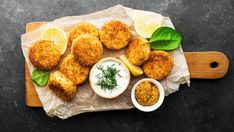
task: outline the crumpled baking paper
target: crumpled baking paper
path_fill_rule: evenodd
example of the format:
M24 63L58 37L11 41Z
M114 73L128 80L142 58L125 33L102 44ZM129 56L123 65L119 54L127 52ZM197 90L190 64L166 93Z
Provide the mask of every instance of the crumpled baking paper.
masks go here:
M60 118L65 119L74 115L87 112L104 111L110 110L125 109L129 109L134 107L131 102L130 93L133 86L138 80L146 77L143 75L139 77L132 77L130 84L128 88L123 94L118 97L114 99L105 99L98 96L94 93L90 87L88 80L83 84L78 87L78 92L75 98L72 102L67 103L62 100L55 95L47 86L41 87L35 86L36 90L43 105L43 107L48 116L57 116ZM164 17L159 14L147 11L133 9L125 7L121 5L117 5L107 9L86 15L78 16L70 16L57 19L52 22L42 25L40 28L28 33L22 34L21 39L21 44L24 56L27 64L29 68L31 74L35 68L29 60L28 53L29 49L33 42L39 39L39 35L41 31L45 28L52 26L58 26L64 29L68 33L72 26L80 22L84 21L90 23L94 25L100 30L103 24L108 21L115 19L120 20L126 23L131 29L133 35L136 35L133 25L135 19L137 15L148 15L162 19L163 26L168 26L174 28L174 27L169 17ZM170 52L174 60L174 65L172 70L170 74L164 79L161 82L164 88L166 96L167 95L174 92L178 90L180 85L185 83L190 84L190 77L185 57L183 53L181 45L179 48ZM103 58L110 56L117 57L125 53L126 48L116 51L112 51L105 49ZM59 66L55 69L56 71Z

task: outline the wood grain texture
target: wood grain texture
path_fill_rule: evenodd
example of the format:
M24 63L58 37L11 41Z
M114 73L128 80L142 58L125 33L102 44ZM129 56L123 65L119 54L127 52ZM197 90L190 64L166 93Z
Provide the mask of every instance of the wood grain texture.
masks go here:
M25 81L26 85L25 96L25 101L27 106L34 107L41 107L42 105L41 101L40 100L33 84L33 81L31 79L31 75L30 75L28 67L26 63L25 64ZM42 24L47 23L45 22L31 22L33 23L28 23L26 26L26 32L29 32L34 30L35 29L39 28Z
M185 52L185 55L189 70L191 78L194 79L216 79L224 77L228 70L229 64L228 57L227 59L226 55L221 52L213 51L208 51L206 52Z
M190 74L191 79L216 79L224 77L228 70L229 63L228 59L225 54L221 52L213 51L209 51L205 52L186 52L184 53L186 58ZM34 86L26 63L25 64L25 78L26 82L25 101L27 106L32 107L41 107L42 105L37 94ZM26 26L26 32L29 32L40 27L41 25L47 23L45 22L31 22L33 23L28 23ZM211 64L215 67L216 68L211 68Z

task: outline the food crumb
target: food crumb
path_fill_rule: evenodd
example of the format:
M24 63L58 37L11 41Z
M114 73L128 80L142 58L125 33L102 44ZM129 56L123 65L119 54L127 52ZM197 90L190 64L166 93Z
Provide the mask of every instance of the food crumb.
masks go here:
M145 106L149 106L153 105L158 101L159 97L159 91L157 87L149 81L144 81L141 83L136 87L135 96L136 99L139 104Z

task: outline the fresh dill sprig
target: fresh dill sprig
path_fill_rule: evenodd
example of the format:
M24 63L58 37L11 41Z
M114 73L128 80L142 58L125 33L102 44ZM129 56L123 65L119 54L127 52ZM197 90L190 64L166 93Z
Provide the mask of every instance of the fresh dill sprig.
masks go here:
M120 73L119 75L120 70L117 70L114 66L114 64L110 65L112 66L108 66L105 68L102 66L98 66L98 70L99 70L102 72L100 73L96 76L98 78L98 82L95 84L98 85L102 88L100 89L107 90L112 90L116 88L118 86L116 78L118 74L119 77L121 77Z

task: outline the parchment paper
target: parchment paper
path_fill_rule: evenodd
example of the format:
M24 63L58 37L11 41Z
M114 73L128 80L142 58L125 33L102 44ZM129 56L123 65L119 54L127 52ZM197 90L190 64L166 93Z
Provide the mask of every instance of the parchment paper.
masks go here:
M111 100L102 98L96 95L92 90L89 85L88 79L84 84L78 86L78 92L75 98L72 102L67 103L62 100L55 95L47 86L43 87L39 87L35 85L36 90L43 105L43 107L48 116L57 116L60 118L65 119L74 115L86 112L103 111L109 110L124 109L128 109L133 108L130 97L131 88L138 80L146 76L143 75L139 77L132 77L131 82L127 90L123 94L116 98ZM100 30L101 26L106 22L115 19L120 20L124 22L130 26L133 35L136 34L134 30L133 23L137 15L149 15L153 17L157 17L163 21L164 26L174 27L169 17L164 17L159 14L151 12L131 9L131 8L124 7L121 5L117 5L112 7L105 10L100 11L86 15L78 16L70 16L57 19L49 23L42 26L38 29L21 35L21 44L24 56L28 66L31 74L35 68L29 60L28 56L28 52L30 47L33 42L39 39L39 35L41 31L45 28L49 26L58 26L64 29L68 33L72 26L82 21L88 22L96 26ZM183 52L182 47L175 50L170 52L174 60L174 65L172 71L169 76L159 82L161 82L167 95L176 91L179 89L180 84L187 83L189 86L190 78L186 61ZM116 51L112 51L105 49L103 58L108 56L112 56L117 57L125 53L126 48L121 50Z

